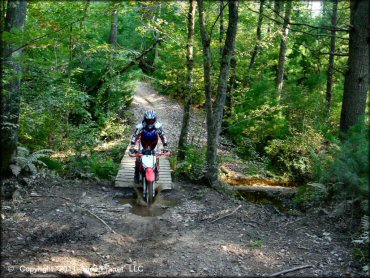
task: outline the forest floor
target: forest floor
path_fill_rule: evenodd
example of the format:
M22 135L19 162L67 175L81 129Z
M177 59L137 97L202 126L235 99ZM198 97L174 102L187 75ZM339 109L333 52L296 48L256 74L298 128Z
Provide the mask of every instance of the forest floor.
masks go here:
M162 276L268 276L276 272L303 266L308 267L286 274L286 276L359 276L359 264L354 261L350 232L353 224L350 217L337 217L327 212L305 213L294 215L277 209L271 204L262 204L232 199L212 189L201 185L178 181L174 183L175 189L161 193L151 209L137 206L130 189L114 188L111 181L71 180L47 176L30 182L25 191L12 200L2 200L2 274L6 277L23 276L32 273L43 276L66 274L89 276ZM137 119L141 118L144 110L149 106L155 109L174 147L181 126L182 110L180 104L159 95L147 84L139 83L131 110ZM204 115L193 116L192 136L201 141L206 131L200 132Z

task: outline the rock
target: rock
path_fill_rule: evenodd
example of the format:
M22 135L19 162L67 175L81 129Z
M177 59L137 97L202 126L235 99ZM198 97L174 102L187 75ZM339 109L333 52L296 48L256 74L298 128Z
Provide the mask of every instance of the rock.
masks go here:
M130 258L129 257L126 261L127 264L131 264L132 263L132 259Z
M92 251L96 252L98 249L94 246L92 246Z
M91 277L92 276L91 272L87 269L83 269L82 271L82 275L85 277Z
M190 268L190 273L195 273L195 270L191 269Z
M5 219L5 215L3 214L1 214L1 219L4 220Z
M153 255L157 258L161 255L158 254L156 253Z

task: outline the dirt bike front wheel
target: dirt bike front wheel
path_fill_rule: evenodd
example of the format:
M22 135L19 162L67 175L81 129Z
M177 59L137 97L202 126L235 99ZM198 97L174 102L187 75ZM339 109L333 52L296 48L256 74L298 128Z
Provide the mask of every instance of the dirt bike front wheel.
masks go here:
M153 182L148 182L147 180L146 185L146 200L148 205L151 205L153 202L153 191L154 193L153 186L154 186Z

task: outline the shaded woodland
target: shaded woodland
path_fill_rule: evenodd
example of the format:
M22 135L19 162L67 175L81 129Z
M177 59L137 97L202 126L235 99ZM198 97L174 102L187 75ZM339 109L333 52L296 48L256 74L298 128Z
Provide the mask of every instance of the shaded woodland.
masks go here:
M249 1L226 0L214 1L193 0L185 1L5 1L1 3L1 150L0 169L2 178L17 182L24 176L53 173L67 179L114 179L131 134L131 126L138 121L128 112L137 81L149 83L162 95L179 102L183 108L181 127L178 140L169 147L174 154L171 161L176 177L216 188L223 186L221 164L226 161L244 165L237 171L244 177L300 185L292 201L296 209L306 211L331 205L335 207L348 206L359 223L353 232L358 250L368 249L369 147L369 83L370 55L369 22L370 6L367 0L340 1L336 0L308 1L271 0ZM198 144L196 138L189 136L190 120L194 112L204 115L203 131L207 144ZM222 144L236 152L234 157L219 155L219 148ZM361 251L360 259L368 272L368 252ZM16 187L10 190L2 184L2 193L11 197Z

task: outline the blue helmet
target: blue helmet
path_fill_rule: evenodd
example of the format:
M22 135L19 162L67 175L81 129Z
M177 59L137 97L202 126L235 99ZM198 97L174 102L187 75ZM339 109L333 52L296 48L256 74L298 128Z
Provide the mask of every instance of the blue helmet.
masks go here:
M157 115L156 117L156 112L153 110L147 110L144 115L145 128L150 129L154 128L156 121Z

